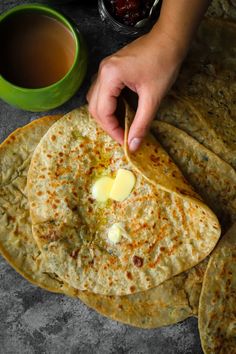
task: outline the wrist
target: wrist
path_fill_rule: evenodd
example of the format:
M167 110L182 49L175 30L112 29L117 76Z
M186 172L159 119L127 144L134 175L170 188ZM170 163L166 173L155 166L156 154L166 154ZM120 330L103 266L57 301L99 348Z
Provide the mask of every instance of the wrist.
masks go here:
M158 22L147 35L149 39L150 43L150 45L158 51L162 48L168 48L169 53L175 60L177 64L181 64L187 53L189 45L189 42L183 38L182 38L177 35L172 34L170 31L164 28L161 23Z
M163 0L160 16L157 22L154 26L150 33L153 39L161 37L165 38L169 46L171 45L177 54L179 58L184 58L187 53L190 43L205 12L210 0L177 0L179 1L171 0Z

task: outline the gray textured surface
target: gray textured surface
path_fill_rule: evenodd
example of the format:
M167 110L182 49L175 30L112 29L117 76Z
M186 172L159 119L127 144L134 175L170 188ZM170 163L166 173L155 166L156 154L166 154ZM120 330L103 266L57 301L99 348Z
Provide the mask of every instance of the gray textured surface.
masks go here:
M114 353L146 354L150 353L161 354L202 354L197 327L197 319L191 318L182 323L164 328L152 330L142 330L123 325L105 318L89 309L78 300L59 295L49 293L33 286L26 281L19 275L0 257L0 354L55 353L59 354L64 353L97 353L101 354ZM81 5L81 1L77 0L76 2L64 7L60 6L63 11L75 19L83 33L88 44L90 60L88 74L84 84L77 94L66 104L50 113L66 112L85 102L85 94L89 85L91 77L96 71L101 58L115 51L125 43L126 39L106 29L101 22L95 5ZM20 111L0 101L0 142L15 129L44 114L40 114ZM18 3L27 3L27 1L18 1L0 0L0 12Z

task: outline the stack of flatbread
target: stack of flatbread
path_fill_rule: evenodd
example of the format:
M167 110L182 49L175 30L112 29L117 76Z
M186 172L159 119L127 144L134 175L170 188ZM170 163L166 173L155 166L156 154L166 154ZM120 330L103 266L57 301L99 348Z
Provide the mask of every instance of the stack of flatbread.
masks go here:
M140 328L152 328L172 324L191 316L199 316L199 327L203 348L206 353L234 353L236 346L236 298L236 275L234 261L236 257L236 234L235 227L227 233L236 218L236 162L235 71L236 31L233 23L210 19L203 22L180 77L173 90L163 103L151 131L136 154L130 154L127 147L127 138L123 148L115 142L97 125L88 112L87 105L62 116L53 116L41 118L11 134L0 146L0 251L7 261L30 282L47 290L76 297L105 316ZM131 171L135 179L135 186L124 201L109 200L97 201L92 192L95 182L105 176L114 178L120 169ZM124 107L126 139L134 114L125 102ZM111 242L108 235L113 225L121 225L121 236L117 242ZM225 53L224 61L221 52Z

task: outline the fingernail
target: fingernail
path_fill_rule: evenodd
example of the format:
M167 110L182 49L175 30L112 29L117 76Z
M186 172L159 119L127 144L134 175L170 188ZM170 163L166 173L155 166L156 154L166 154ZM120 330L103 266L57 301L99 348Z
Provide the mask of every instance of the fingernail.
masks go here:
M141 139L139 138L133 138L129 144L129 149L131 152L135 152L139 147L141 143Z

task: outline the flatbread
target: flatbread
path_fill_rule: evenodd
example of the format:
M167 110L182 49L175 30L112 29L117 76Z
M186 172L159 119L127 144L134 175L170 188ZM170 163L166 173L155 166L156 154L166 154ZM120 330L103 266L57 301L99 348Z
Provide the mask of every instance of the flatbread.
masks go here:
M192 74L196 75L198 73L206 73L210 77L220 78L226 81L230 78L235 78L236 72L232 69L235 69L235 34L236 24L234 21L212 18L204 18L200 25L193 42L192 42L190 50L182 69L181 76L192 70ZM191 82L192 77L190 76L187 81ZM226 71L229 76L225 77Z
M169 278L190 268L205 258L214 247L220 235L220 227L217 219L210 209L200 201L190 196L196 194L188 185L177 168L157 142L155 146L152 139L150 155L145 154L147 166L153 165L153 176L166 176L165 185L161 186L161 181L138 172L137 165L141 167L134 156L127 160L121 147L110 138L96 123L90 116L86 106L71 112L55 123L41 140L34 153L28 175L28 188L34 237L51 272L55 273L64 281L74 288L107 295L125 295L153 288ZM127 199L122 203L109 200L105 205L92 200L91 188L97 178L103 175L113 176L120 167L132 170L136 177L135 187ZM107 230L116 222L123 222L129 237L123 237L120 243L114 245L107 241ZM126 116L133 115L127 106ZM175 186L173 175L177 176ZM170 187L168 192L167 183L168 179ZM185 184L184 189L178 187Z
M165 122L158 121L154 121L152 125L152 131L176 163L192 185L196 188L205 201L217 215L224 229L227 230L236 220L236 172L231 166L221 159L215 154L206 148L196 140L183 131ZM181 117L176 117L177 119L181 119Z
M47 116L34 121L26 126L18 129L9 136L0 146L0 245L0 252L13 268L32 283L48 290L61 293L65 292L63 284L55 274L48 272L42 260L41 254L32 236L31 223L26 188L27 174L32 154L34 150L41 138L47 131L61 116Z
M203 21L193 46L173 89L172 94L163 101L158 113L158 119L171 124L185 131L236 169L236 63L235 59L236 51L236 25L232 23L211 19Z
M235 270L236 258L236 224L234 224L228 232L222 239L212 254L204 277L203 285L200 299L199 312L199 328L202 346L205 354L236 354L236 274Z
M0 169L1 173L0 188L0 209L1 213L0 226L0 251L9 264L19 273L33 284L49 291L62 293L79 298L88 306L96 310L103 315L130 325L143 328L154 328L178 322L192 315L197 315L199 298L203 276L207 263L207 259L187 272L181 274L165 282L158 287L144 292L122 297L108 296L103 296L77 290L70 288L58 278L55 274L48 272L47 266L43 261L41 254L33 237L31 227L26 189L26 178L32 153L40 140L47 130L60 116L53 116L39 119L24 127L18 129L0 145ZM14 199L14 203L9 202ZM10 174L6 175L9 170Z
M236 20L236 4L235 0L213 0L210 5L208 9L207 14L209 16L216 17L220 17L230 19L228 18Z
M114 320L137 327L144 328L154 328L161 327L173 324L183 320L191 316L197 316L199 300L202 284L203 276L207 265L208 259L207 259L188 271L174 277L166 281L157 287L147 290L147 291L125 296L103 296L86 292L80 292L79 297L84 303L98 312Z

